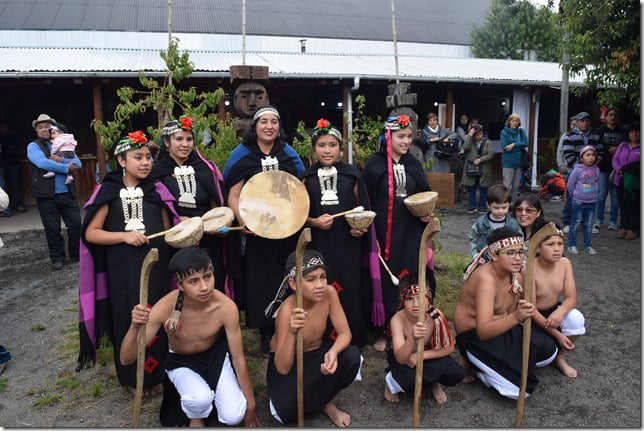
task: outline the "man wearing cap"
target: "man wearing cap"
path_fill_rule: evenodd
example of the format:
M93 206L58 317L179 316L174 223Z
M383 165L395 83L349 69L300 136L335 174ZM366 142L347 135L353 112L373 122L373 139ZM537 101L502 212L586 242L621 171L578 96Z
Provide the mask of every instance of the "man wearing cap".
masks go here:
M580 163L580 158L579 153L582 148L589 145L595 148L597 156L596 164L600 163L604 155L604 148L597 133L591 130L591 115L587 112L580 112L573 117L578 124L571 131L567 133L563 141L563 153L564 159L569 171L571 171L575 164ZM565 202L562 214L563 232L568 233L571 222L572 210L572 198L568 196ZM594 233L599 232L594 229Z
M80 208L76 198L74 182L68 185L64 183L68 173L81 168L81 163L77 156L70 158L65 158L51 154L50 130L51 126L56 124L55 120L46 114L40 114L37 119L32 121L32 126L37 134L37 139L27 145L27 156L31 163L32 189L44 228L53 270L61 269L65 260L65 241L61 231L61 217L68 229L68 256L70 261L77 262L79 258L80 230L81 225ZM57 173L54 177L47 178L43 176L48 170Z

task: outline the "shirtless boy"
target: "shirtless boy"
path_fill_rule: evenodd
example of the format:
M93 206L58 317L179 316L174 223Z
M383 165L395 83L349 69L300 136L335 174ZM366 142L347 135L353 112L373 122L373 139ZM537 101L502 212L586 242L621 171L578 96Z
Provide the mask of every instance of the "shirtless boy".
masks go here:
M303 258L302 279L302 308L297 308L296 295L289 295L277 311L275 333L271 339L267 375L267 390L270 400L270 410L276 420L283 424L297 420L297 393L296 338L297 330L301 327L304 349L303 396L304 404L303 409L305 414L316 413L322 411L339 427L349 427L351 415L338 409L332 400L338 392L355 380L361 380L360 369L362 360L358 347L350 345L351 333L335 287L327 285L325 264L320 253L314 250L305 250ZM281 292L288 285L292 291L296 290L294 252L286 260L287 275L279 288ZM324 337L329 319L335 333L335 340L331 341Z
M414 393L415 385L418 340L424 339L423 370L423 388L430 387L436 403L442 404L446 402L447 397L440 384L452 386L464 380L465 374L463 367L453 360L449 355L454 352L455 343L451 334L448 322L440 310L432 306L431 291L429 284L426 289L426 317L424 325L418 322L419 308L419 289L417 277L408 275L400 282L398 311L393 315L390 321L392 348L387 351L388 371L385 377L384 399L395 403L399 402L398 392Z
M565 376L573 378L577 377L577 371L566 362L565 356L570 350L574 349L577 336L585 334L585 320L583 314L575 308L577 301L576 285L570 260L562 255L564 248L563 232L559 231L557 235L550 236L539 245L539 254L535 262L535 301L538 311L534 314L533 318L538 327L554 338L560 348L554 364Z
M471 372L471 365L476 369L476 375L486 386L494 388L503 396L514 399L518 399L521 379L523 322L526 318L535 316L535 305L523 298L522 279L520 274L524 253L523 238L518 232L508 227L502 227L491 232L488 236L487 243L492 260L477 267L476 261L467 269L454 314L454 322L457 335L456 340L467 369ZM547 365L554 361L557 353L557 348L553 339L536 331L532 331L528 371L526 397L534 391L538 382L535 372L535 366L539 367Z
M260 425L256 416L254 396L243 351L238 309L232 300L214 288L214 276L212 263L206 251L199 248L186 248L178 251L169 262L170 272L175 274L179 288L161 298L150 310L140 303L132 309L132 323L123 341L120 352L120 359L123 364L131 364L137 360L137 334L139 326L145 324L148 343L163 324L168 335L169 351L165 364L166 372L163 401L161 407L161 423L165 426L177 426L189 421L190 426L203 426L215 407L218 421L227 425L236 425L242 422L249 427L255 427Z

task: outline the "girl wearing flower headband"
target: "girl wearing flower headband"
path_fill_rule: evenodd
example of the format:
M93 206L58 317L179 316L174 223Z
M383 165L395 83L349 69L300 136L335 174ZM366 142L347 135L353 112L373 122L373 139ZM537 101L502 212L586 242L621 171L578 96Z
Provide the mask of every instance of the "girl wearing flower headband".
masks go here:
M311 247L321 251L327 258L329 266L327 273L328 283L336 288L349 323L352 336L351 343L359 347L366 343L366 331L368 319L372 312L370 291L372 287L377 288L377 292L381 293L379 266L376 247L370 255L371 245L375 246L375 231L372 226L367 230L352 229L343 218L333 219L331 215L352 209L359 205L369 209L369 201L366 189L359 170L341 160L342 140L341 132L332 126L328 119L319 119L312 135L312 143L317 161L302 174L302 178L310 197L310 208L306 226L311 227L312 238ZM372 268L362 265L371 254L374 260ZM382 299L378 303L382 313ZM373 276L369 271L374 268Z
M235 286L239 307L246 310L246 325L250 328L259 328L260 336L260 346L263 352L268 353L270 338L275 330L273 318L264 316L264 309L271 300L275 286L279 286L286 257L296 247L297 233L286 239L277 240L267 239L256 236L247 230L240 234L232 232L229 236L229 246L238 250L233 255L240 256L239 268L234 269L235 273L240 275L241 281ZM303 163L295 150L282 139L280 115L276 108L270 105L258 109L255 113L249 130L247 130L242 143L231 152L224 169L224 181L228 196L228 206L233 209L238 225L245 224L239 213L239 197L245 182L258 173L269 170L281 170L297 176L304 170ZM237 244L231 244L234 238Z
M78 370L90 366L96 360L96 350L99 339L107 335L114 345L116 373L120 384L134 389L136 385L136 369L134 365L123 367L117 358L121 343L130 325L130 309L139 302L140 273L143 260L151 247L159 249L159 260L150 276L148 289L149 303L153 304L171 289L171 278L167 268L171 250L162 238L147 240L146 235L165 230L180 219L173 206L174 198L163 184L153 181L149 176L152 166L152 158L146 137L141 130L129 134L118 142L114 151L114 158L121 169L109 172L84 207L86 211L81 234L79 306L81 319L79 327L81 343ZM160 330L156 339L146 350L146 362L144 382L145 393L152 394L160 391L163 374L163 364L167 349L167 338L164 331Z
M162 182L177 200L177 210L182 220L193 217L201 216L211 209L225 204L223 189L223 175L216 165L212 161L206 160L194 146L194 139L193 118L183 115L177 120L172 120L165 124L162 130L162 149L161 156L152 169L151 177ZM204 235L200 241L199 246L207 249L215 266L215 288L220 291L232 296L232 284L225 274L225 239L214 235Z
M380 149L367 162L363 171L363 177L366 184L372 208L377 214L374 223L381 254L394 275L400 278L409 273L418 273L418 252L423 229L432 216L419 218L411 214L403 202L407 196L430 189L421 163L408 152L412 142L412 130L409 117L402 115L397 117L389 117L384 124L380 136ZM385 311L385 318L378 326L386 327L398 304L397 289L386 272L381 269L382 294ZM435 293L435 281L431 265L426 272L433 294ZM374 345L377 350L382 351L386 348L386 339L384 333Z

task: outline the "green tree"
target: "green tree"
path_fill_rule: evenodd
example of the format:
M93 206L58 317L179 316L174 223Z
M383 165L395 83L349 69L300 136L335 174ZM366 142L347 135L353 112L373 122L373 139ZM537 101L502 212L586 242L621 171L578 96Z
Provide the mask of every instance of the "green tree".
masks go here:
M179 51L178 38L172 37L167 50L160 51L160 55L166 65L166 71L163 81L148 77L140 70L138 75L142 90L126 86L119 88L116 92L120 102L115 109L112 120L102 122L94 119L91 124L95 132L100 136L103 147L109 152L124 133L129 119L142 114L149 109L156 110L158 124L149 126L146 130L149 138L160 142L160 129L168 120L184 115L192 116L197 146L204 155L222 168L230 151L240 141L232 129L233 120L229 115L222 121L216 113L217 106L224 95L223 89L218 88L213 92L198 92L194 86L182 90L176 86L192 74L193 68L188 51ZM212 144L207 147L201 146L204 136L209 134L212 138Z
M640 3L633 0L610 0L604 1L582 0L560 0L560 17L562 25L565 29L564 48L570 55L569 69L571 73L585 72L587 87L572 89L577 95L592 90L598 90L599 103L611 105L623 102L639 113L640 105Z
M470 34L472 50L474 57L508 59L525 59L534 54L539 61L559 62L561 58L560 49L560 34L555 13L545 6L537 8L527 0L491 0L484 25L480 27L475 26Z

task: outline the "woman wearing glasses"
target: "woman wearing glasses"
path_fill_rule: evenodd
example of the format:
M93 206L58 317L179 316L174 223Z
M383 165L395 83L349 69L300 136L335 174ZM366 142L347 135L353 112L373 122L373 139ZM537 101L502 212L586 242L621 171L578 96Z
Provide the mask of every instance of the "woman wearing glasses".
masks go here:
M538 197L534 194L530 193L526 193L519 196L515 201L512 210L513 215L519 223L523 232L526 243L534 233L545 223L545 219L542 206Z

